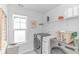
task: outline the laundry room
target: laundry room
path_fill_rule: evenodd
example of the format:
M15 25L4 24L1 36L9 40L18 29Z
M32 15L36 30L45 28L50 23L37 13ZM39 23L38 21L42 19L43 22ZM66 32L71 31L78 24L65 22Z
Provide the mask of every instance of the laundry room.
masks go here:
M79 4L0 4L0 53L3 54L79 54L79 19L78 21L79 17Z

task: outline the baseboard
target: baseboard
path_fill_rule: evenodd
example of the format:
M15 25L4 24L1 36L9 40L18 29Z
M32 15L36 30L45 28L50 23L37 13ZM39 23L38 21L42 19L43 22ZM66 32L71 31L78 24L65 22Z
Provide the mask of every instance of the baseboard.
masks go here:
M23 54L30 51L31 51L35 50L33 49L34 48L30 49L20 52L19 54Z

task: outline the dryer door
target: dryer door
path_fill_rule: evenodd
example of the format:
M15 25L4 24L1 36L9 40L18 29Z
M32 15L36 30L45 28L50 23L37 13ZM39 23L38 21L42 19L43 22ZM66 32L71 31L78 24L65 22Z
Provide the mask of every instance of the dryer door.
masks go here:
M66 54L66 52L62 49L59 47L53 47L51 51L51 54Z
M40 47L40 40L37 38L35 38L34 41L34 47L35 49L39 49Z

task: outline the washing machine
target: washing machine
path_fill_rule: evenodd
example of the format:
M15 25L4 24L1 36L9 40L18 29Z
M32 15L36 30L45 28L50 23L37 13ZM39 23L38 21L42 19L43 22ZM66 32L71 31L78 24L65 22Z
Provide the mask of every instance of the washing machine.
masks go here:
M42 43L43 37L50 36L50 34L46 33L36 33L38 34L34 34L34 51L38 53L38 54L42 54Z
M53 36L46 36L48 37L43 37L42 46L42 53L45 54L50 54L51 52L51 42L52 44L51 38L55 38L54 39L56 38ZM57 45L56 39L55 42L53 39L54 46Z
M63 42L59 41L56 39L51 39L50 42L51 43L50 46L51 50L50 48L50 53L53 54L77 54L78 53L78 49L75 45L75 47ZM54 42L54 43L53 44L53 42ZM56 42L56 43L55 44L55 42Z
M42 48L42 53L45 54L76 54L77 52L76 53L76 48L69 45L65 43L61 42L56 39L56 37L50 36L46 37L43 37L43 39L42 43L43 41L42 45L43 43Z
M62 46L61 43L60 44L56 38L51 38L50 41L50 54L66 54L66 51L60 46Z

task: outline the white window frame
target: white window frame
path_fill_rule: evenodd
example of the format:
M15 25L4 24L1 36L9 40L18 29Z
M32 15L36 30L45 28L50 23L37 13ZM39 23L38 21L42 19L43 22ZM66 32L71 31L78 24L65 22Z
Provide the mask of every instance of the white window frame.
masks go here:
M27 16L19 15L13 14L13 25L14 37L14 42L13 43L25 43L26 41L26 36L27 24ZM23 31L24 29L25 33L25 41L19 42L15 42L16 41L15 38L15 31ZM24 19L26 20L25 25L26 23L25 28L21 28L22 21L21 24L20 22L16 22L20 24L20 26L19 24L20 28L16 29L15 27L14 29L15 18L19 18ZM20 21L20 20L19 19L19 21Z

